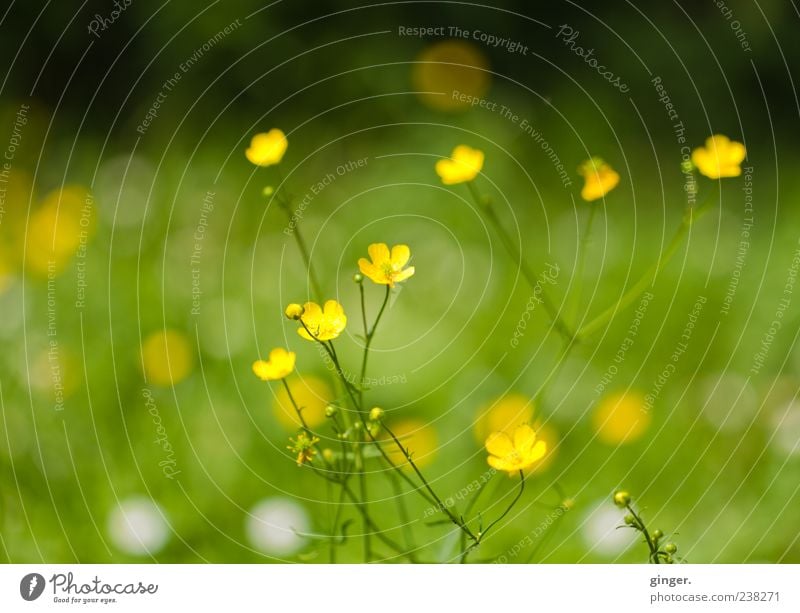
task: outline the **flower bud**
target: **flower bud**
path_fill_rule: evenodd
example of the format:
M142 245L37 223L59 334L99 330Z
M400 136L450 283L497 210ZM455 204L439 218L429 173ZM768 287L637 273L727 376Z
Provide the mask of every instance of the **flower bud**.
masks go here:
M373 407L369 414L369 419L372 421L379 421L383 418L384 414L384 410L379 407Z
M664 550L667 554L672 554L676 553L678 548L676 544L670 542L665 545Z
M630 525L634 525L636 522L635 517L631 514L627 514L624 518L624 520L625 524Z
M659 529L657 529L653 531L652 535L653 539L657 541L663 537L664 535L662 531Z
M325 409L325 413L326 417L331 418L335 416L337 414L338 410L336 406L332 405L327 405Z
M613 497L614 503L617 507L624 508L629 504L631 500L630 494L626 491L620 490L615 493Z
M265 186L262 191L262 194L266 197L273 196L271 195L275 192L273 186Z
M353 281L358 284L362 283L363 281L363 275L360 273L355 273L353 277Z
M293 320L299 320L302 316L304 312L304 308L302 305L295 303L290 303L286 308L284 312L287 318Z

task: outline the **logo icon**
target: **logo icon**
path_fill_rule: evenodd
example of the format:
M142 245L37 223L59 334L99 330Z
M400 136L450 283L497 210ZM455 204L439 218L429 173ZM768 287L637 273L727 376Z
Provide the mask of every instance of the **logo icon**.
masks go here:
M40 597L44 590L45 586L45 580L43 576L37 573L30 573L23 577L20 583L20 593L22 598L27 601L33 601Z

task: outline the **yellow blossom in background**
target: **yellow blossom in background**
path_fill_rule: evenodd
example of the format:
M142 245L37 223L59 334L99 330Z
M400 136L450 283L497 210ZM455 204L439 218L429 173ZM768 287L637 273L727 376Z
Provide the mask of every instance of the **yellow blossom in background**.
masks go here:
M726 135L715 135L708 138L705 143L705 147L699 147L692 151L692 162L702 174L711 179L735 177L741 174L741 164L746 156L745 146L741 143L730 140Z
M533 422L534 405L531 399L519 393L511 393L502 396L485 405L479 409L478 416L472 428L476 439L479 443L483 443L492 432L513 432L515 428L523 424Z
M632 442L640 438L650 425L651 419L650 413L644 396L635 390L610 394L604 397L597 406L592 417L593 426L600 440L609 444L619 444Z
M446 40L433 43L424 49L417 57L412 66L412 79L415 91L421 102L432 109L440 111L458 111L471 108L473 100L482 98L488 90L491 79L488 60L482 50L476 45L468 41L460 40Z
M466 145L460 145L454 148L450 158L439 160L435 166L435 170L445 185L450 185L472 181L482 169L484 161L484 154L481 150L474 149Z
M325 409L335 398L334 392L324 380L310 375L303 375L302 378L296 377L285 379L294 399L301 410L304 418L309 427L313 428L326 421ZM276 390L272 406L273 412L277 420L288 430L294 430L302 425L285 387L281 386Z
M531 473L540 473L544 472L550 467L556 456L559 442L558 434L555 428L548 424L540 424L537 422L532 426L539 440L544 442L546 449L545 453L542 457L531 464L527 470Z
M485 442L485 447L489 455L487 459L490 466L497 470L512 473L528 468L543 457L547 450L547 444L542 440L537 440L537 434L530 425L523 425L516 428L511 436L505 432L496 432L489 435Z
M93 232L94 226L93 204L88 190L82 186L70 185L48 193L42 202L31 214L26 233L26 265L28 269L43 276L58 274L67 266L82 245L86 245Z
M359 259L358 264L361 272L375 283L387 285L393 288L395 283L401 282L411 277L416 270L413 266L404 269L410 258L410 250L408 246L403 244L393 246L390 253L389 246L384 243L369 244L368 251L371 261L364 258Z
M295 353L282 348L275 348L270 352L268 361L258 360L252 366L254 374L263 381L279 380L284 378L290 374L293 370L295 365L296 357Z
M299 335L305 339L325 341L337 338L346 327L347 318L344 313L342 305L334 300L327 300L322 308L316 303L308 302L303 305L304 312L300 318L305 327L301 326L298 330Z
M150 334L144 341L141 350L141 354L145 377L148 383L160 386L168 386L176 384L185 378L191 370L193 360L191 347L187 338L181 333L175 330L167 329Z
M312 461L315 454L317 453L314 447L320 440L317 436L310 436L305 432L300 432L295 439L289 439L291 444L286 448L296 454L296 461L298 466L302 466L304 463L308 463Z
M421 420L412 418L397 422L389 426L404 448L408 449L415 464L421 468L431 463L438 448L438 438L434 428ZM394 445L389 445L386 450L389 456L395 464L401 466L409 471L413 470L399 449Z
M274 128L268 132L256 134L251 140L250 146L245 152L247 159L253 164L264 167L280 163L288 146L288 142L284 133L280 129Z
M620 176L612 167L599 157L594 157L582 163L579 168L579 172L584 179L585 183L580 196L587 201L593 201L603 197L617 186L620 180Z

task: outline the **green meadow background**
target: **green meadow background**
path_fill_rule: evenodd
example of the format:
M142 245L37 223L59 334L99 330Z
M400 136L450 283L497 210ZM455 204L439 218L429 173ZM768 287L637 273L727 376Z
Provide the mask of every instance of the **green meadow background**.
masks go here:
M310 299L306 273L283 212L262 193L266 185L285 190L297 203L310 194L300 222L325 294L342 302L351 322L337 345L344 364L359 364L359 300L352 276L371 242L408 243L417 272L394 296L374 343L369 375L379 380L365 395L396 424L416 424L425 472L442 497L453 497L487 472L486 456L474 427L482 411L506 394L535 398L534 419L553 436L552 457L528 478L522 501L470 561L646 562L646 547L624 530L610 496L620 486L630 491L648 526L664 530L690 562L800 562L796 507L800 499L800 356L796 347L800 298L792 288L798 248L797 48L792 39L799 18L791 3L776 0L725 4L684 2L658 7L639 1L582 7L572 3L431 3L255 2L152 5L135 0L110 21L115 5L100 1L80 9L34 2L9 6L1 20L3 173L0 177L0 492L0 559L6 562L327 562L327 540L290 531L326 535L339 498L308 470L298 468L286 447L293 432L275 416L278 386L255 379L250 364L276 345L297 351L298 374L333 383L315 347L298 336L282 307ZM561 369L554 370L562 343L542 308L534 309L517 348L510 343L532 293L461 185L445 188L434 173L434 162L463 142L486 152L478 188L494 198L501 221L518 240L534 271L556 263L560 272L550 294L558 303L581 282L580 319L603 311L652 264L680 222L686 201L676 129L651 80L659 76L683 125L688 148L719 132L747 145L749 174L717 182L700 177L698 198L716 201L649 289L653 296L623 360L615 362L635 317L635 304L572 352ZM654 394L645 429L635 440L609 441L592 418L609 394ZM427 503L405 487L409 532L427 561L452 561L457 538L448 526L430 522ZM371 510L392 538L405 538L391 483L376 461L368 478ZM579 164L597 154L623 177L605 200L591 205L580 200ZM243 155L252 135L277 126L286 132L290 145L280 167L256 168ZM398 27L457 27L520 42L526 53L467 37L455 55L439 45L451 36L400 36ZM565 23L630 90L624 94L610 84L556 34ZM495 475L477 506L489 520L511 500L514 482ZM337 561L362 561L359 515L347 505L348 539L337 549ZM591 206L599 207L582 279L576 276L576 249ZM277 515L253 527L253 513L264 500L287 503ZM664 384L657 383L690 322L688 346ZM174 354L142 349L166 329L175 335ZM453 104L453 90L496 103L496 110ZM367 283L368 309L378 308L383 289ZM575 506L553 523L553 510L566 496ZM552 147L551 154L519 124L524 119ZM140 511L122 522L118 510L133 500ZM399 561L378 543L375 558ZM552 156L556 155L570 179L566 187ZM613 364L612 379L597 389Z

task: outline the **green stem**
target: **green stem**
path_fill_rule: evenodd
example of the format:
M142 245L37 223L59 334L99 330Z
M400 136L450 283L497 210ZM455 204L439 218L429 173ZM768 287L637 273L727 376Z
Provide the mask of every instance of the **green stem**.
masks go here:
M587 249L594 219L599 205L590 205L590 210L588 219L578 246L578 250L575 279L576 279L573 294L569 297L568 302L567 317L569 321L574 321L577 315L580 305Z
M362 361L360 379L360 386L362 389L362 398L363 396L363 382L365 379L369 352L371 344L379 323L387 305L389 300L391 290L391 286L387 284L384 299L371 330L366 333L366 317L363 296L363 283L362 285L362 312L364 313L365 331L365 343Z
M644 290L653 283L658 275L669 262L674 255L686 235L695 222L703 216L708 209L711 200L709 199L697 208L688 208L685 212L681 222L672 239L660 254L656 262L652 265L648 269L630 289L624 293L620 299L593 319L579 330L577 334L578 339L582 339L590 335L603 327L615 316L617 312L624 309L637 299Z
M517 266L524 277L534 290L541 285L535 273L531 270L517 246L506 232L495 211L488 197L483 199L472 182L468 182L467 186L475 202L493 226L508 254ZM545 291L544 287L540 287L540 297L546 310L550 316L556 329L567 339L571 339L575 336L562 317L558 309Z
M407 548L412 552L417 548L414 543L413 534L410 523L410 517L404 499L404 493L397 477L393 472L388 472L397 502L398 514L403 527L403 532Z
M461 552L459 563L465 564L467 557L473 546L467 547L466 537L466 533L462 531L460 536L459 549ZM467 505L464 512L464 517L468 517L478 500L483 491L488 485L488 481L482 485Z
M520 484L519 490L517 494L505 511L496 519L484 530L478 535L480 541L482 540L494 526L506 517L520 499L524 491L525 480L525 476L522 470L519 470Z
M627 503L626 508L634 518L637 523L638 528L643 535L650 551L650 562L656 564L660 564L658 553L658 548L654 540L653 540L640 516L634 510L630 503Z
M439 497L428 482L407 451L400 442L394 433L383 423L383 427L393 440L424 486L433 498L438 508L442 510L447 515L451 522L461 529L470 538L474 541L479 540L472 532L464 521L455 516Z

